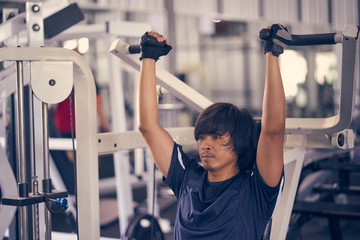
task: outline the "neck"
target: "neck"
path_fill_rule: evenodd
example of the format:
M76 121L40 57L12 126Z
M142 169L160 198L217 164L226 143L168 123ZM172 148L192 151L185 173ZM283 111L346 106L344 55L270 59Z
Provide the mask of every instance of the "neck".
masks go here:
M222 173L217 172L209 170L208 171L208 178L209 182L217 182L224 181L231 178L237 174L238 172L239 174L239 169L237 168L235 169L231 169L233 170L228 172Z

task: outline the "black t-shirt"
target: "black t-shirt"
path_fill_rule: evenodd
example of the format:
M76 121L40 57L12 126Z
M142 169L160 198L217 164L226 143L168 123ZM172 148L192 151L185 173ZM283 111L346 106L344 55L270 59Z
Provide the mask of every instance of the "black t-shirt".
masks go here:
M209 182L207 179L207 171L198 164L195 160L191 160L182 150L181 146L174 143L174 147L168 176L164 181L173 191L178 200L178 206L174 232L174 240L204 239L225 240L235 240L239 239L250 240L261 239L266 226L272 215L276 204L280 199L281 190L284 182L283 176L276 187L270 187L263 180L256 166L253 171L241 172L229 179L221 182Z

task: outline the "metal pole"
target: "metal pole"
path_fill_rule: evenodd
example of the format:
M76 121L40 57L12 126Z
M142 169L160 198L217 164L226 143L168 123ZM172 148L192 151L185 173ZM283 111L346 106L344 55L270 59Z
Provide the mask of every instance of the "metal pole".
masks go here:
M18 140L18 178L19 184L24 183L26 183L27 179L26 172L25 146L25 133L24 128L25 130L24 115L24 106L23 101L24 101L23 78L23 62L21 61L17 61L17 86L16 84L17 90L17 110L18 122L17 120L18 128L17 136Z
M34 204L32 207L32 211L33 229L33 240L38 240L40 239L39 228L39 204ZM33 195L37 195L39 194L38 187L38 183L37 176L34 175L33 178L33 185L32 193Z
M31 110L29 112L29 119L31 128L29 132L30 138L30 152L31 162L32 164L31 169L33 170L32 183L32 195L34 196L39 195L38 180L36 163L35 148L34 149L35 143L35 136L34 115L34 108L33 99L34 101L32 89L30 87L28 88L29 94L29 106ZM39 208L39 204L35 204L33 205L32 206L32 211L33 233L33 240L40 240L40 227Z
M42 117L43 133L43 149L44 163L43 161L44 167L44 179L49 179L50 177L49 157L49 140L48 121L48 107L47 103L42 102L42 111L43 119Z
M46 195L46 193L51 193L51 181L50 176L49 155L49 141L48 120L48 104L43 102L42 103L42 115L43 137L43 160L44 172L43 187L43 191ZM49 210L45 208L45 239L47 240L51 240L51 233L52 227L51 214Z
M26 172L25 146L25 129L24 112L24 108L23 73L23 61L16 61L17 71L17 80L16 84L17 96L17 130L18 154L17 160L18 180L18 189L20 197L28 197L28 186ZM19 207L19 233L20 239L24 240L28 240L29 227L28 214L28 206Z

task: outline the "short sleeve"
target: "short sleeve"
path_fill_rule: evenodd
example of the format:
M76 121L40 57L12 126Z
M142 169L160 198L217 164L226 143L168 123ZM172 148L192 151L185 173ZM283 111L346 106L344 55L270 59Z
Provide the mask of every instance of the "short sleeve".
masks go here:
M191 160L188 155L185 154L182 149L182 146L177 144L174 141L174 145L172 153L171 162L167 178L163 178L164 183L168 185L173 191L176 197L180 196L179 195L180 188L182 184L186 170L187 170L195 160Z
M256 164L255 165L251 178L251 181L253 192L255 195L256 202L257 206L258 211L259 209L259 214L265 214L265 217L271 217L274 211L275 207L280 200L281 195L284 183L284 170L282 171L282 175L279 182L277 186L273 187L267 185L261 176Z

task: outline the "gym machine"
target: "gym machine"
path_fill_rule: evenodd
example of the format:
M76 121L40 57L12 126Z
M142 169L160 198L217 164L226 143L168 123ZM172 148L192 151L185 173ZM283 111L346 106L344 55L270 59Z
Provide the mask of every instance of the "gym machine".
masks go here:
M28 48L6 48L0 49L0 61L26 61L30 62L31 68L31 86L37 98L44 102L44 113L47 103L56 103L67 97L70 93L73 85L77 93L75 97L75 107L85 109L86 113L80 115L75 112L77 127L76 131L77 139L76 149L77 151L77 182L78 186L77 191L77 209L87 212L90 209L99 211L98 184L98 169L96 141L96 110L92 107L96 104L95 93L95 86L93 77L90 69L82 57L76 52L60 48ZM21 191L18 198L6 197L2 199L3 204L8 204L20 206L25 206L46 201L50 198L54 198L67 196L67 192L45 192L46 194L23 196ZM98 220L98 216L94 219L93 214L78 215L78 223L80 227L82 222L94 221L92 226L99 226ZM99 228L94 227L90 229L86 226L87 230L83 239L92 239L86 235L99 236ZM27 239L28 230L26 221L25 220L21 239ZM84 189L78 185L87 185L91 189ZM44 119L44 129L47 126ZM80 233L81 238L84 236ZM73 62L77 67L73 66ZM93 147L89 147L92 143Z
M3 183L4 177L8 181L15 179L10 171L0 177L5 194L2 199L1 218L7 220L1 223L0 235L3 236L6 228L14 216L14 205L18 208L19 215L17 237L21 239L41 239L43 230L46 239L51 239L51 214L62 213L68 208L67 197L67 191L53 191L50 175L49 156L48 115L48 104L57 103L67 97L73 87L73 72L80 72L77 69L73 70L73 62L64 54L59 54L60 60L56 58L57 51L41 47L45 38L50 38L72 25L82 20L83 16L76 4L69 4L65 1L49 1L43 4L39 2L26 2L26 12L14 16L9 13L9 19L0 28L2 33L1 40L3 41L13 36L18 37L21 31L28 30L27 42L20 42L31 47L1 48L1 62L5 61L7 67L5 73L7 79L2 82L2 89L1 101L16 91L16 125L17 141L12 147L17 149L14 154L17 160L18 187L14 187L15 193L8 190L13 183ZM2 153L1 165L3 170L8 169L7 157ZM77 60L79 68L84 68L86 73L81 76L91 73L82 60ZM12 89L13 84L12 72L14 68L16 73L16 89ZM30 154L26 153L26 145L30 145ZM26 105L30 116L25 119ZM29 183L29 172L32 172L31 187ZM63 25L54 26L61 18ZM38 116L34 115L40 105L40 112ZM31 131L37 127L41 134ZM39 215L39 211L45 211L43 218ZM38 176L42 181L42 185L38 185ZM69 14L73 14L72 18L65 18ZM37 122L33 119L40 116ZM15 62L14 66L7 62ZM91 85L91 77L87 76ZM24 97L27 92L29 99ZM43 158L42 162L35 159ZM31 122L26 128L26 122ZM29 161L32 165L29 171ZM32 98L33 93L37 98ZM35 146L40 148L35 151ZM36 171L42 167L42 171ZM27 139L26 135L31 135ZM31 88L26 86L30 84ZM40 222L44 219L44 223Z

